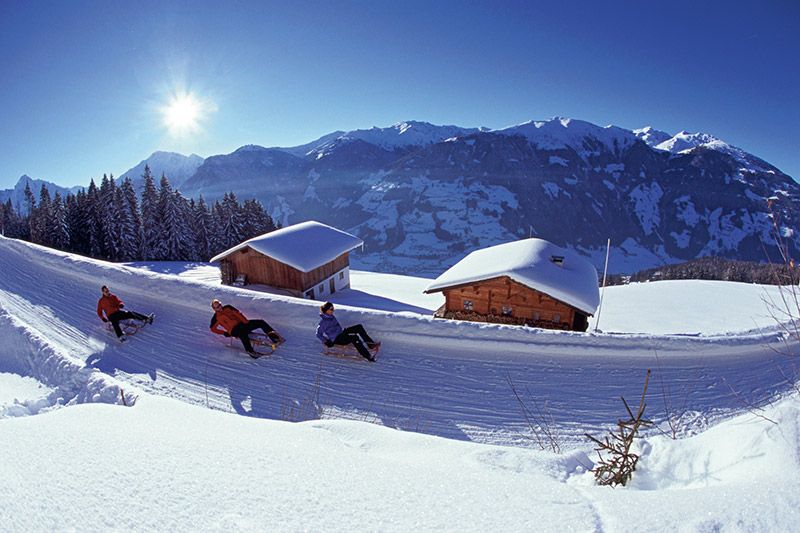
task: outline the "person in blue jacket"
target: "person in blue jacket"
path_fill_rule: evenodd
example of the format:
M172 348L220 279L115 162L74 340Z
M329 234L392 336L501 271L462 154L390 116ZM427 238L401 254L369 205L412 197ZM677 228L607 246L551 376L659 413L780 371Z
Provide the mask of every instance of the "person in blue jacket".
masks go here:
M328 347L332 347L335 345L346 345L353 344L359 353L367 360L374 362L375 358L369 351L380 346L380 342L375 342L367 333L362 325L360 324L343 329L334 315L334 307L331 302L327 302L320 307L320 320L316 330L316 336Z

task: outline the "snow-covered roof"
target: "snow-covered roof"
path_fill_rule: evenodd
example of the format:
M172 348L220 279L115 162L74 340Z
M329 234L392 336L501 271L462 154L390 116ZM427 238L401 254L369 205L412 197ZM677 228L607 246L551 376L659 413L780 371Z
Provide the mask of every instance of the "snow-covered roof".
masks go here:
M327 225L314 221L307 221L252 238L212 258L211 262L217 261L245 247L249 247L260 253L303 272L309 272L333 260L342 254L363 245L363 241L355 236Z
M573 251L560 247L542 239L530 238L474 251L442 274L427 287L426 293L439 291L451 287L506 276L518 282L587 313L593 316L599 303L599 293L597 271L591 263ZM560 265L552 260L562 258Z

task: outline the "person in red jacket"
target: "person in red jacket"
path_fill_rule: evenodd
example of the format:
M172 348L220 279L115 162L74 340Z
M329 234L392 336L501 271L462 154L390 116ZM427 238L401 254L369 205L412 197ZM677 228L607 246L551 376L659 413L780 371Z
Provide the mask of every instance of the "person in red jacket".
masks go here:
M236 308L230 305L223 305L218 299L214 299L210 305L215 312L211 319L210 328L213 333L219 334L229 337L233 336L239 338L248 354L255 358L258 357L252 346L249 337L249 333L260 328L273 342L278 343L284 340L266 321L259 319L253 320L249 320Z
M110 321L119 340L123 343L126 339L119 325L120 320L131 319L139 320L147 324L152 324L154 316L153 314L145 315L132 311L122 310L124 303L115 295L111 293L107 286L103 285L101 289L102 295L97 304L97 313L103 322L108 322Z

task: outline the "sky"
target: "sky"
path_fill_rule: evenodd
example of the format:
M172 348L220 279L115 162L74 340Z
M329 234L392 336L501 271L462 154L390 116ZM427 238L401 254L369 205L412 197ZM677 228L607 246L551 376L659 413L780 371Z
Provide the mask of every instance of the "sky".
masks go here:
M800 31L800 3L796 2L551 2L364 1L316 2L38 1L2 0L0 8L0 189L12 187L23 174L65 185L84 185L105 173L121 174L158 149L207 156L231 152L242 145L289 146L304 144L332 131L385 126L406 120L495 128L559 116L632 129L648 125L670 133L704 131L760 157L800 180Z

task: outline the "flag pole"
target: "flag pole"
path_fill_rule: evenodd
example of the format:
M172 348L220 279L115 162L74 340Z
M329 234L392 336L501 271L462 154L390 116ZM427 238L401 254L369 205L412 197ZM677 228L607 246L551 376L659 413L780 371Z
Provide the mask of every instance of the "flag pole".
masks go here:
M607 251L605 259L604 273L603 278L599 304L598 309L594 332L596 333L598 331L600 315L602 308L603 299L604 293L604 289L606 284L607 272L610 250L611 239L609 238L607 242Z

